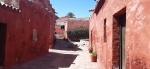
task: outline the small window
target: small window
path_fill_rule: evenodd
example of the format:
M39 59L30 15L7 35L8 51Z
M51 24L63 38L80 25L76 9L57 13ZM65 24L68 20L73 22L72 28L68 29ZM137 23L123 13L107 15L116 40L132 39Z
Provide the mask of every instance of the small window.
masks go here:
M35 29L33 29L33 39L32 37L33 41L37 41L37 30Z
M63 26L65 25L61 26L62 31L63 30L65 26Z
M107 38L106 31L106 17L104 20L104 42L107 42Z

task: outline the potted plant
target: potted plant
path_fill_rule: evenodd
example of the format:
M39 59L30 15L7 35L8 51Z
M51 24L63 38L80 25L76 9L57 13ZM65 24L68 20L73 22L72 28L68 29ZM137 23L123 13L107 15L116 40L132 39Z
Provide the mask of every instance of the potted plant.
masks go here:
M97 62L97 53L96 52L92 52L91 55L91 62Z
M92 53L93 51L92 45L91 47L89 47L88 51L89 49L89 53Z

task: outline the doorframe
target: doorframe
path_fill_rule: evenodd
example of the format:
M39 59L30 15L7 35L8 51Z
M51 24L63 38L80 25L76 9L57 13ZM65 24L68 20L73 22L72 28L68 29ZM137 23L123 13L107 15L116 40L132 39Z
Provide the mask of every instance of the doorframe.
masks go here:
M93 30L91 30L91 37L90 35L91 39L91 46L93 46Z
M120 38L123 39L121 38L122 34L120 35L120 30L121 30L119 26L121 25L120 22L118 18L120 16L124 14L126 14L126 7L124 7L116 13L113 15L113 20L116 19L117 22L117 26L118 26L118 33L119 34L118 37L119 37L119 44L118 45L119 48L118 48L118 55L115 56L116 57L117 56L119 58L117 59L119 61L115 62L115 63L119 64L117 66L119 66L118 68L120 69L125 69L126 68L126 60L125 60L126 58L125 58L125 46L126 44L124 43L124 48L122 52L122 45L121 44L122 42L120 42L120 41L122 41L122 40L120 40ZM114 29L114 24L112 29ZM126 35L124 35L124 40ZM126 23L125 23L125 27L126 27ZM115 23L113 22L113 24ZM114 51L113 53L115 53ZM114 32L113 32L114 35ZM114 42L114 41L111 41ZM112 36L114 38L114 37ZM125 41L124 41L125 42ZM112 45L113 46L113 45ZM120 46L121 46L121 47ZM114 49L114 48L113 48ZM123 52L124 52L124 53ZM114 56L113 56L114 57ZM124 60L124 61L123 61ZM113 65L114 65L114 64ZM116 65L116 64L115 65Z

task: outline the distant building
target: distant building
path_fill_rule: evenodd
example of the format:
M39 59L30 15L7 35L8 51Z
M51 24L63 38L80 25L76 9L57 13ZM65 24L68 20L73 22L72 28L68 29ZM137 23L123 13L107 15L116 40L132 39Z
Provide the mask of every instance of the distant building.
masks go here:
M25 62L29 60L37 57L48 53L48 49L51 48L53 42L54 34L54 27L55 15L55 11L49 3L49 0L0 0L0 67L7 67Z
M150 69L150 63L149 65L150 59L150 53L149 55L150 49L150 33L149 29L150 25L150 8L149 10L150 5L150 1L148 0L99 0L96 5L94 11L92 8L92 14L90 18L90 44L97 53L99 66L100 68L98 69Z
M61 17L56 20L55 27L55 34L57 34L64 35L65 25L65 21L69 19L69 17L68 17L64 16L66 17Z
M89 30L89 18L69 18L69 19L65 21L65 30L64 35L65 33L65 38L68 39L67 32L69 30L73 30L79 28L88 28Z

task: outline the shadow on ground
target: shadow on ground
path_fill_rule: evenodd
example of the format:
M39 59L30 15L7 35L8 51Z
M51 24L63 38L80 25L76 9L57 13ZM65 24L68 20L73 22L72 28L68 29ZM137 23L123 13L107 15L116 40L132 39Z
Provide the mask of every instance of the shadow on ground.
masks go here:
M62 39L57 39L54 45L54 48L52 49L63 50L70 51L74 51L83 50L79 48L79 46L72 43L68 41L66 41Z
M50 62L52 66L58 69L59 68L66 68L70 67L71 64L75 64L73 63L77 56L78 55L67 54L53 53L49 53L51 57L53 60L50 61L52 62Z
M66 54L69 52L83 50L79 48L78 47L78 46L68 41L64 41L63 39L57 39L56 42L55 46L54 44L54 49L50 49L55 51L50 51L47 55L40 57L37 58L22 64L14 66L10 68L6 68L9 69L57 69L64 68L68 68L72 65L70 64L75 64L73 63L76 58L78 55L79 54Z
M77 55L69 54L63 54L51 52L50 51L47 55L40 57L30 61L23 64L14 66L10 68L6 68L9 69L56 69L65 68L69 68L72 63L73 65L73 61L76 59Z

